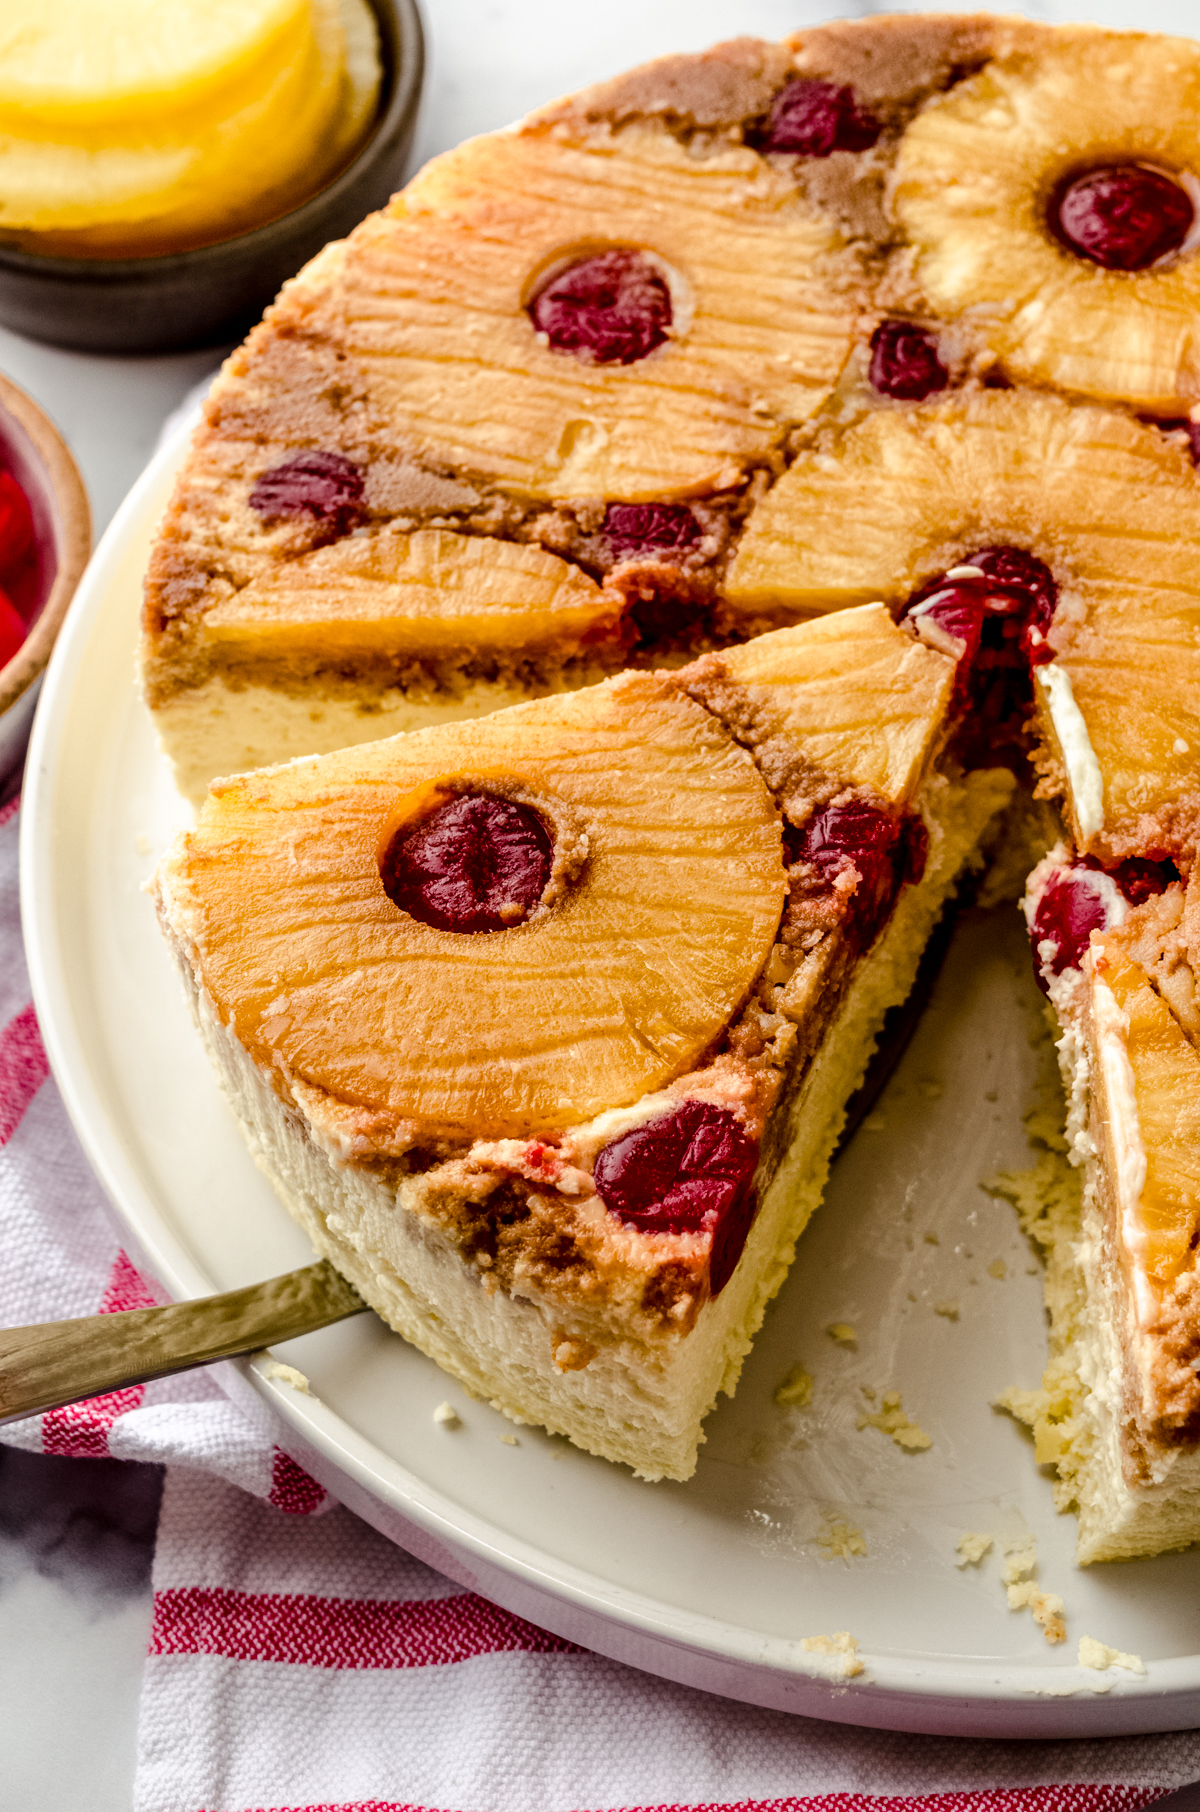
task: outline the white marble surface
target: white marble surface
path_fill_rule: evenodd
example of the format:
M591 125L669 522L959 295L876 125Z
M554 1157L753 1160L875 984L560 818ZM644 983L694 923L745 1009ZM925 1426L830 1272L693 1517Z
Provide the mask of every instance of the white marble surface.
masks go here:
M148 1573L157 1482L153 1472L106 1463L29 1458L0 1449L0 1812L125 1812L131 1801L137 1695L149 1621ZM425 0L430 71L417 149L418 162L472 134L503 124L552 96L669 50L697 48L743 32L775 37L817 19L904 8L840 0L635 0ZM0 330L0 369L25 386L55 418L75 452L91 494L97 530L102 530L153 447L163 420L219 358L219 349L151 359L106 359L45 347ZM1195 33L1200 27L1200 0L1078 0L1034 0L1024 7L996 7L1050 20L1087 17L1098 23ZM1200 1787L1166 1801L1176 1812L1200 1812Z

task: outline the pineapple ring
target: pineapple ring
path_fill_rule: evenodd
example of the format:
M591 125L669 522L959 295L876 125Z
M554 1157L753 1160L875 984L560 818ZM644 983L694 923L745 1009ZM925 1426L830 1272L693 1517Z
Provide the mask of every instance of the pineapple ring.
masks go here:
M204 637L222 658L243 665L261 660L326 667L345 661L460 655L463 649L526 654L546 645L566 654L617 630L623 602L576 567L538 546L430 529L409 533L372 533L350 536L278 565L204 614Z
M896 213L918 251L916 276L934 309L953 318L970 311L985 342L1013 377L1165 415L1177 414L1200 395L1200 260L1194 254L1200 215L1200 151L1195 124L1200 111L1200 45L1187 41L1062 28L1033 54L999 59L927 106L910 125L898 149L894 193ZM1068 249L1048 226L1047 213L1065 183L1091 169L1114 164L1154 165L1178 179L1194 204L1193 228L1179 253L1141 271L1107 270Z
M786 894L779 814L756 766L709 714L656 676L631 674L584 692L544 699L470 724L442 726L215 784L175 870L217 1012L261 1066L412 1127L413 1136L519 1137L584 1121L662 1086L695 1065L743 1002L771 950ZM513 775L546 807L556 831L586 830L587 863L550 908L511 928L478 936L437 929L402 914L385 895L377 852L391 815L416 788L464 772L511 789Z
M1183 447L1157 429L1116 413L1015 390L976 392L906 411L879 410L846 434L835 456L818 450L803 453L752 513L725 584L730 614L806 616L878 599L897 607L925 582L983 545L1012 544L1028 548L1052 566L1061 595L1049 640L1069 680L1104 781L1105 835L1121 855L1142 853L1135 830L1140 815L1181 808L1200 785L1200 477Z
M847 259L834 226L804 215L791 177L743 147L696 159L665 132L639 128L584 146L535 126L472 141L433 162L387 210L359 227L337 272L339 338L367 377L393 437L522 496L548 500L590 495L634 503L684 497L734 485L825 401L850 352L856 325L853 298L835 280ZM586 256L614 249L640 250L660 269L671 294L673 326L666 343L629 365L588 363L548 345L526 308L556 272Z

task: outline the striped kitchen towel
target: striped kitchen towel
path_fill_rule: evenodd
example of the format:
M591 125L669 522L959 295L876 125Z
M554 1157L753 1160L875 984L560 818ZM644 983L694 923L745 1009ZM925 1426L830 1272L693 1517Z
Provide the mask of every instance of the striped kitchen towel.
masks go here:
M278 1447L266 1408L251 1415L225 1397L211 1371L117 1392L0 1430L0 1438L34 1451L168 1462L155 1561L153 1622L141 1704L135 1812L684 1812L1131 1812L1200 1777L1200 1736L1189 1734L1075 1743L973 1742L859 1730L737 1704L655 1678L582 1650L461 1588L395 1547L339 1505ZM21 952L17 907L16 807L0 808L0 1240L0 1325L136 1307L154 1297L126 1254L49 1076Z
M636 1672L555 1637L461 1588L398 1549L339 1506L320 1519L291 1518L202 1471L168 1471L154 1572L154 1619L142 1701L137 1812L628 1812L1008 1812L1131 1812L1200 1776L1200 1737L1194 1734L1069 1743L976 1742L867 1731L749 1707Z
M18 896L18 801L0 807L0 1232L7 1257L0 1271L0 1325L11 1326L146 1306L155 1298L122 1248L113 1217L70 1127L48 1067L30 995L20 931ZM293 1513L325 1508L325 1492L275 1444L275 1425L267 1410L235 1408L209 1371L199 1371L119 1391L1 1428L0 1440L30 1451L84 1457L110 1457L199 1466Z

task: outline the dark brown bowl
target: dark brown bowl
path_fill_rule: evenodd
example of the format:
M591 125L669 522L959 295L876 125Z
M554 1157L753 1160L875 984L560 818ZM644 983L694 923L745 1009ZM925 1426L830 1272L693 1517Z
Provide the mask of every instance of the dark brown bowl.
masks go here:
M130 259L69 259L0 248L0 323L30 337L83 351L129 354L174 351L241 337L289 277L331 240L341 238L400 187L415 128L424 74L423 34L416 0L369 0L380 27L383 72L382 101L374 130L354 160L327 186L296 209L248 233L184 252Z

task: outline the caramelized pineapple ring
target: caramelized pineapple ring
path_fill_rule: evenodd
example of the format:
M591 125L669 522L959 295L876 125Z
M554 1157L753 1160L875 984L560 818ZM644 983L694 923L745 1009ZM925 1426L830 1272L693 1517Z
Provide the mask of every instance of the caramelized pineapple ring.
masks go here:
M1136 1129L1144 1162L1144 1180L1137 1198L1121 1202L1122 1242L1130 1259L1159 1291L1172 1282L1191 1257L1193 1237L1200 1222L1200 1056L1140 965L1129 958L1120 932L1103 937L1092 947L1096 992L1105 984L1128 1023L1123 1042L1133 1082L1137 1129L1123 1127L1102 1042L1100 1069L1105 1083L1105 1131L1114 1150ZM1136 1182L1133 1165L1113 1165L1109 1174Z
M572 565L536 546L433 530L409 534L383 533L349 537L267 570L263 577L208 611L203 620L205 636L227 660L310 660L321 664L412 656L553 646L567 653L617 628L621 602Z
M751 759L706 712L657 677L631 674L582 693L538 701L476 723L435 728L218 783L168 875L177 913L185 913L204 980L220 1014L259 1063L347 1102L413 1123L414 1136L505 1137L569 1125L637 1099L692 1067L741 1005L771 949L786 892L778 811ZM414 788L460 776L478 791L519 789L556 833L587 837L587 862L553 904L513 927L476 936L439 929L401 913L384 892L377 850L391 814Z
M948 657L917 642L894 624L884 606L879 605L832 615L803 627L758 637L717 657L720 668L744 689L756 718L752 734L739 723L739 734L752 745L774 786L775 780L764 745L803 750L805 760L846 785L865 787L897 806L911 802L940 734L954 682L954 664Z
M1066 669L1103 781L1106 837L1118 855L1143 853L1136 830L1140 816L1178 807L1200 784L1200 478L1185 451L1157 429L1098 408L1074 407L1048 396L1013 391L977 393L905 412L880 410L845 435L837 454L803 453L752 514L726 583L729 605L748 615L813 614L879 598L898 607L923 583L983 545L1012 544L1031 550L1049 565L1060 586L1060 602L1049 637L1057 668Z
M1200 199L1200 146L1195 125L1200 109L1200 46L1187 40L1061 28L1041 41L1035 54L999 59L926 106L905 133L897 155L894 200L899 219L918 249L917 277L934 308L953 317L971 310L972 322L1012 376L1170 416L1200 396L1200 273L1194 220L1181 249L1144 268L1107 268L1068 245L1070 222L1058 218L1066 185L1090 172L1150 164L1175 181L1173 215ZM1176 245L1181 233L1174 229L1163 242Z
M836 229L804 216L792 181L747 149L695 158L665 132L642 128L579 145L542 126L474 140L433 162L388 209L356 230L335 284L346 349L370 375L372 395L398 438L528 497L547 499L596 495L634 502L695 494L735 484L748 464L763 459L822 404L849 354L854 301L840 289ZM527 309L558 270L596 254L625 248L653 255L671 290L670 338L630 364L588 362L541 337Z

